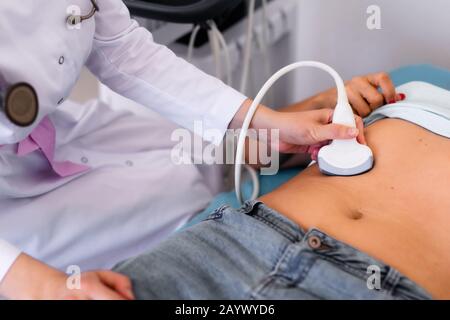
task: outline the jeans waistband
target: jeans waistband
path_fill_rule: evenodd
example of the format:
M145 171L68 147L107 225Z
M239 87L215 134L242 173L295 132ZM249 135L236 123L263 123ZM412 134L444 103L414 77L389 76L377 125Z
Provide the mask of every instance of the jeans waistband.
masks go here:
M276 211L270 208L260 201L248 201L237 211L253 217L264 223L284 236L294 243L298 242L300 246L305 246L319 256L334 263L350 273L362 279L367 279L369 267L373 267L380 272L383 289L392 294L398 296L415 299L430 299L431 297L426 291L411 280L403 275L397 270L354 248L329 236L325 233L317 229L313 229L306 231L293 222Z
M276 211L267 206L260 201L254 200L252 201L248 201L237 211L253 217L269 225L275 229L286 237L293 242L299 241L305 237L306 233L303 229L293 222L287 218Z

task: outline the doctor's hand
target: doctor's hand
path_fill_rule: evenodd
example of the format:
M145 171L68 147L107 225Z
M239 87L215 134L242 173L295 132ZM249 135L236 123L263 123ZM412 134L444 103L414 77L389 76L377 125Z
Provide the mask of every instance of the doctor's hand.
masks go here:
M132 292L130 279L120 274L104 270L106 271L94 271L81 274L80 283L81 287L78 289L67 289L67 275L63 276L64 283L64 287L61 287L62 283L55 282L54 286L55 290L53 291L56 299L81 300L134 300L134 296Z
M355 113L362 117L368 116L371 112L384 105L398 102L404 100L406 96L402 93L397 93L394 85L388 73L380 72L362 76L355 77L346 83L346 89L350 103ZM332 107L336 106L337 92L335 88L322 93L322 96L317 96L318 99L324 99L321 104L327 107Z
M270 145L271 149L279 151L280 153L293 154L301 153L310 155L315 159L320 148L327 144L332 140L337 139L349 139L356 138L361 144L366 144L363 122L360 116L355 115L355 119L357 124L357 128L352 128L345 126L331 123L334 111L333 109L322 109L305 111L289 112L282 112L273 110L261 105L257 110L251 124L251 129L257 129L279 130L279 141L259 141ZM230 128L240 128L246 113L251 104L249 99L239 111L231 125ZM236 119L241 119L239 123ZM270 133L268 138L270 139Z
M81 285L77 290L76 281L72 282L67 275L40 262L25 254L21 254L8 272L3 280L0 284L0 295L10 299L45 300L134 300L130 279L124 276L110 271L103 271L87 272L80 275L79 284Z
M358 128L352 128L342 125L331 123L334 111L331 109L323 109L319 110L285 113L287 112L274 112L271 118L271 124L268 125L269 129L280 129L280 141L276 143L271 142L272 147L282 153L288 154L307 153L315 160L321 147L328 144L335 139L351 139L356 138L361 144L366 144L366 140L364 134L364 125L361 117L355 115L355 120Z

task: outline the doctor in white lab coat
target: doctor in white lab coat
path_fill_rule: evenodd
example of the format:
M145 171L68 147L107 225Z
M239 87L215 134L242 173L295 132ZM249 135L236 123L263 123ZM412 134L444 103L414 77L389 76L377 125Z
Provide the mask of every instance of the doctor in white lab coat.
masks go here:
M65 286L65 275L32 258L16 247L21 242L14 239L29 239L29 251L36 252L51 250L56 254L71 246L52 248L45 240L34 238L33 227L48 228L48 243L58 227L58 218L68 214L85 214L84 219L95 225L97 217L114 216L111 212L131 215L151 205L155 198L149 197L148 189L155 189L171 202L180 201L188 206L185 212L164 214L166 204L153 208L154 215L160 214L158 227L167 235L188 218L187 213L205 205L205 199L190 204L189 196L175 192L177 185L166 185L160 191L157 184L145 182L156 175L163 180L183 172L155 172L150 170L153 160L146 156L152 136L151 125L136 122L119 110L95 105L83 109L65 102L85 65L106 85L114 91L147 107L183 127L193 129L194 121L201 121L205 130L216 129L223 135L228 128L239 128L251 101L245 96L174 55L169 49L154 42L151 34L130 18L128 10L121 0L98 0L99 9L93 17L74 27L67 24L68 12L76 5L84 15L92 10L91 0L3 0L0 6L0 90L20 82L27 82L34 87L39 98L40 110L35 123L29 127L20 127L10 122L2 111L0 115L0 221L9 221L8 228L0 227L0 268L0 294L12 298L60 298L79 295ZM280 129L280 151L305 152L313 145L336 138L352 138L363 135L360 131L329 123L332 113L329 109L302 112L280 113L261 106L252 123L253 128ZM83 291L83 298L132 298L129 282L121 276L110 272L93 272L82 275L89 291ZM91 249L92 256L109 238L101 232L93 244L83 243L83 250ZM196 177L186 176L185 190L191 185L194 192L200 194L206 190L196 186ZM52 226L40 222L43 215L55 218ZM117 233L111 236L120 238L123 225L116 223Z

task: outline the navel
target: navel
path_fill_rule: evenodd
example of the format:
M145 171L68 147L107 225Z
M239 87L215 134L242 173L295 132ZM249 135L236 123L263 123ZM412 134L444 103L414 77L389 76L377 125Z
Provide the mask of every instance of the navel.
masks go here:
M362 219L364 215L363 214L360 210L356 209L356 210L351 211L349 215L349 218L353 220L358 220Z

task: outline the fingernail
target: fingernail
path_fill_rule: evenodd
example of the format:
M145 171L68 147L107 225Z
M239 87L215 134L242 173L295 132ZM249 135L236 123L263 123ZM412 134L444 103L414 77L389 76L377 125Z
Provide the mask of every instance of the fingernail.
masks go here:
M390 99L389 104L393 104L397 102L396 101L395 99L392 100L391 101Z
M402 101L406 99L406 95L404 93L400 93L399 96L399 101Z
M358 136L359 132L359 130L355 128L351 128L349 129L348 130L348 134L353 137L354 137Z

